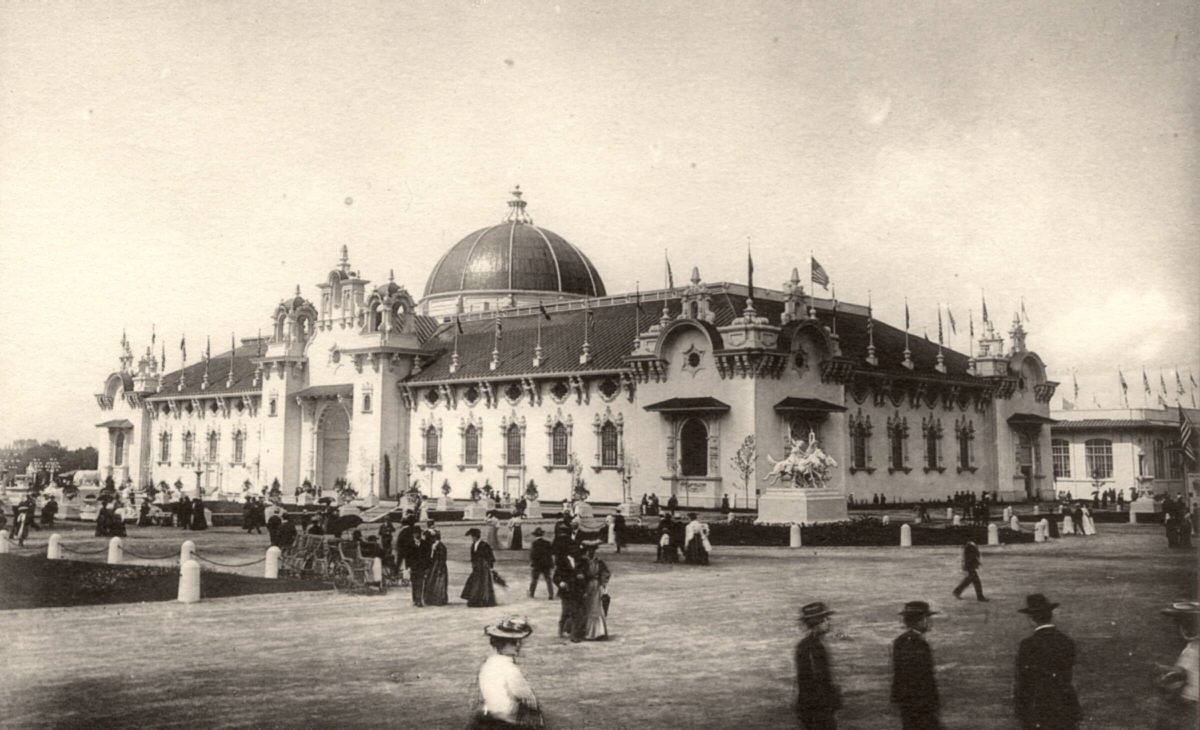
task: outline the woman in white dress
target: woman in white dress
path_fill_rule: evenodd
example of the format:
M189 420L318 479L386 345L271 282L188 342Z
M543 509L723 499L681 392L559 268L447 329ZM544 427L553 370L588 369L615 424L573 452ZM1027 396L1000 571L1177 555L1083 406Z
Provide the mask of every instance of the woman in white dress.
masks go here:
M1082 528L1085 536L1095 535L1096 533L1095 525L1089 508L1085 506L1082 509Z
M478 709L471 724L471 728L543 728L544 724L538 702L515 660L519 656L522 642L532 633L532 628L524 617L509 616L496 625L488 626L484 630L495 652L484 661L478 674L479 690Z

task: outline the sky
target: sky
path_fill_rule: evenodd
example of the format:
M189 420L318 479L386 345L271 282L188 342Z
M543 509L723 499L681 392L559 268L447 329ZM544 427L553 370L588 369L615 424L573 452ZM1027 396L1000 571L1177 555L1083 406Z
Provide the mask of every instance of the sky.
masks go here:
M753 251L756 285L778 285L816 256L844 301L873 302L878 317L902 325L906 297L916 332L936 333L937 305L949 305L960 328L951 344L965 350L968 312L978 321L981 298L1005 329L1024 300L1029 340L1069 399L1075 377L1083 404L1119 405L1118 367L1124 371L1133 405L1140 405L1143 366L1156 391L1161 370L1174 403L1174 370L1200 378L1200 173L1197 156L1200 5L1193 2L917 2L610 3L458 2L57 2L0 4L0 405L0 439L56 438L73 447L97 442L95 394L117 365L123 330L141 354L155 331L173 368L185 333L193 361L207 335L221 351L231 339L267 330L273 306L299 286L310 299L346 244L353 266L378 283L389 274L418 296L439 255L469 232L502 220L509 189L520 184L534 220L578 245L594 262L611 292L662 287L664 250L680 280L695 265L705 281L745 281L746 248Z

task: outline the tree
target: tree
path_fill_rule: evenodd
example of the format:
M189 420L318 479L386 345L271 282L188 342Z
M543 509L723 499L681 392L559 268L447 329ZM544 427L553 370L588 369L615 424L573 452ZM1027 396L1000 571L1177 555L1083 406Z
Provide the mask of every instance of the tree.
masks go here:
M749 505L749 492L750 478L755 469L756 455L756 437L752 434L746 437L737 451L731 459L731 464L741 477L743 482L747 507Z

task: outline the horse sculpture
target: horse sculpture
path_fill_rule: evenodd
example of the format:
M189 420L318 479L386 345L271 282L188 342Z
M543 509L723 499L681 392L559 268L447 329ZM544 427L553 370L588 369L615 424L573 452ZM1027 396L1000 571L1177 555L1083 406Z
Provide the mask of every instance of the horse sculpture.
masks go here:
M768 459L773 466L767 477L768 483L774 484L781 480L802 488L821 488L826 486L829 476L829 470L837 466L836 461L817 446L813 438L806 444L802 439L792 439L786 459L776 461L768 453Z

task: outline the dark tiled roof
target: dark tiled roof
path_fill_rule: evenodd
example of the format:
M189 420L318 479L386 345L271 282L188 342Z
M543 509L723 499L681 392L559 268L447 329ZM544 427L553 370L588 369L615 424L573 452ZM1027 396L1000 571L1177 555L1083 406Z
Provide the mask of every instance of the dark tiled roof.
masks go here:
M333 384L331 385L324 385L310 386L297 391L290 395L296 397L318 398L349 397L353 395L353 384Z
M260 356L260 346L253 342L238 347L232 352L233 376L231 385L226 385L230 369L230 352L228 351L213 356L208 364L209 384L206 389L201 389L205 370L205 365L202 359L189 365L184 369L171 372L164 376L162 390L157 393L151 393L149 397L176 397L188 395L197 396L212 396L227 393L257 390L259 386L253 383L257 366L254 360ZM178 388L181 372L184 376L185 385L181 392ZM265 352L265 344L261 348Z
M434 358L407 382L419 382L622 369L632 348L635 327L643 333L659 321L663 303L645 301L637 328L636 303L609 303L593 308L593 323L589 339L591 360L586 366L579 363L583 340L585 310L552 311L550 322L541 317L542 364L536 369L532 364L540 315L532 313L501 317L502 329L497 370L488 369L494 344L494 319L463 321L463 334L458 336L459 369L452 375L449 371L451 355L455 348L455 324L443 324L422 346ZM873 327L878 366L867 365L867 316L843 311L837 314L837 331L842 352L862 370L902 376L919 375L940 379L979 382L967 372L968 356L943 347L945 375L935 370L938 345L910 333L909 344L914 367L911 371L902 366L905 332L875 319ZM710 298L716 327L727 326L744 311L746 296L718 292ZM784 308L782 301L755 300L756 313L778 325ZM827 327L833 323L833 312L818 310L818 320ZM668 300L669 315L674 316L682 311L679 299ZM786 347L790 339L790 328L785 328L780 347Z
M115 419L96 424L97 429L98 428L132 429L135 425L127 419Z

